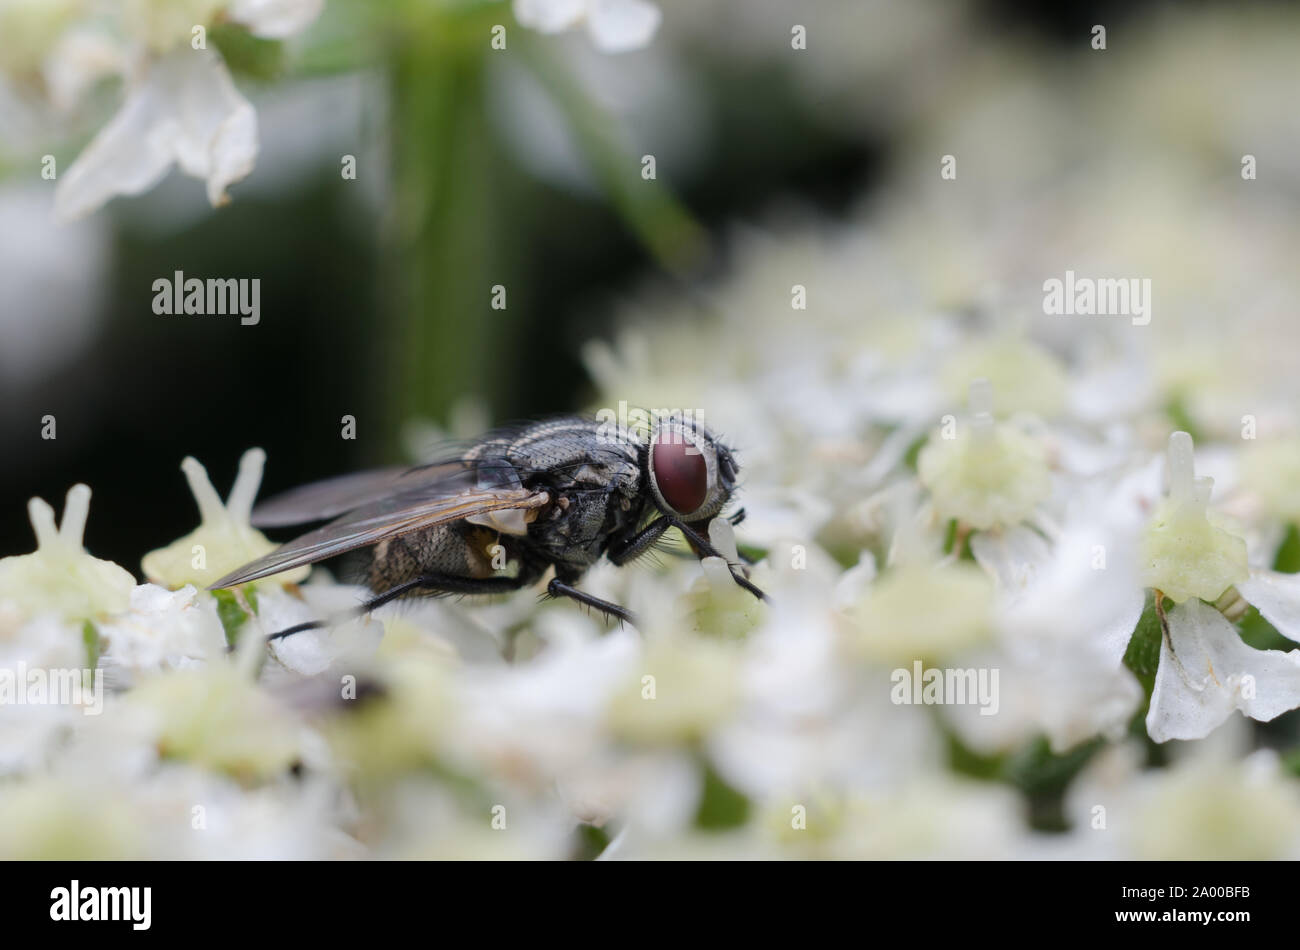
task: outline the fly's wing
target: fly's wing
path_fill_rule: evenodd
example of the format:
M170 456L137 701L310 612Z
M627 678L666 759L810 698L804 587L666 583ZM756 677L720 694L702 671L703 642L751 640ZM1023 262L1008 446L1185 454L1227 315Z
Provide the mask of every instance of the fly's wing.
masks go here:
M280 527L330 519L416 486L431 486L439 482L447 482L449 492L460 489L451 485L466 468L464 463L456 461L414 468L404 466L349 474L316 482L285 492L259 504L252 513L252 525L259 527Z
M496 486L487 484L470 470L463 469L456 476L437 479L429 484L399 492L362 506L323 526L287 543L273 552L234 571L213 584L210 589L229 588L322 560L416 530L491 512L509 509L536 509L547 503L550 496L544 491L534 491L518 486Z

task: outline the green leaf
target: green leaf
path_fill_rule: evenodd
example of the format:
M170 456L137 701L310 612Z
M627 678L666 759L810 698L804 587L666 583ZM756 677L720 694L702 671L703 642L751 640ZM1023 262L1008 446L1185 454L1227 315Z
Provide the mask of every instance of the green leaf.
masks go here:
M948 755L948 766L956 773L983 780L997 780L1002 776L1006 761L1006 755L987 755L976 752L967 747L954 732L945 729Z
M1053 752L1046 737L1039 737L1020 749L1006 761L1003 771L1006 780L1029 794L1054 794L1063 792L1071 781L1104 743L1103 738L1097 737L1078 744L1060 753Z
M710 763L704 762L704 789L694 822L697 827L708 830L724 830L744 825L748 819L751 805L746 796L726 783L717 773Z
M1288 651L1294 647L1293 643L1274 628L1259 612L1255 607L1251 606L1241 619L1239 629L1241 638L1247 645L1260 650L1275 650Z
M208 39L219 52L232 73L247 76L261 80L272 80L280 77L284 71L284 56L281 42L253 36L245 27L232 23L223 23L209 28Z
M97 667L100 653L100 647L97 629L92 621L86 620L83 625L83 642L85 646L87 670L93 670Z
M951 729L944 727L948 748L948 765L954 772L981 780L998 782L1012 786L1022 793L1028 806L1030 825L1037 830L1057 832L1068 830L1069 824L1064 813L1064 795L1069 785L1105 741L1099 737L1084 742L1060 753L1053 753L1046 737L1037 737L1012 753L986 754L969 749Z
M1291 523L1275 557L1273 569L1280 572L1289 573L1300 573L1300 531L1295 523Z
M1165 407L1166 414L1175 428L1184 431L1191 435L1194 441L1199 443L1202 439L1199 428L1193 419L1186 405L1182 396L1175 396Z
M592 860L599 856L609 845L611 838L605 830L588 824L580 824L576 830L574 846L570 859L577 860Z
M919 454L929 440L929 434L925 433L917 437L909 446L904 456L904 464L913 471L917 470Z
M1039 831L1065 831L1070 828L1064 812L1064 797L1067 787L1106 741L1099 737L1081 743L1061 753L1053 753L1046 738L1040 737L1025 746L1008 759L1003 770L1004 780L1024 792L1030 808L1029 824Z
M218 615L224 630L228 646L233 649L237 644L239 633L249 617L238 602L232 590L218 590L213 592L217 602ZM257 597L254 588L245 588L245 595L248 604L255 614L258 610Z
M642 179L640 156L632 155L619 137L617 123L588 91L565 60L554 52L554 45L525 34L514 40L538 85L562 113L582 151L582 155L600 183L608 201L631 231L666 270L678 274L689 272L708 256L708 233L660 179Z
M1153 691L1156 672L1159 664L1162 639L1162 630L1155 608L1154 594L1148 593L1145 606L1124 655L1123 660L1126 667L1135 674L1142 686L1148 702Z
M1289 750L1281 756L1281 764L1283 769L1290 774L1295 776L1300 777L1300 746Z
M970 542L972 531L968 528L964 536L959 535L960 527L957 519L950 519L945 529L945 536L943 544L943 554L952 554L960 536L961 549L958 553L958 560L977 563Z
M946 526L942 550L945 555L951 553L957 536L957 522L955 518L950 518Z

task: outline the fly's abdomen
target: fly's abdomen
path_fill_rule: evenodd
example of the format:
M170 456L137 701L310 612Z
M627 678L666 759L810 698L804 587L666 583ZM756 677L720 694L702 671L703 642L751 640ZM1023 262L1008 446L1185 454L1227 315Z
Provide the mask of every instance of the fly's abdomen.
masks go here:
M477 579L498 576L510 576L518 565L514 539L495 530L461 521L418 530L380 542L373 548L367 579L373 591L381 592L428 574Z

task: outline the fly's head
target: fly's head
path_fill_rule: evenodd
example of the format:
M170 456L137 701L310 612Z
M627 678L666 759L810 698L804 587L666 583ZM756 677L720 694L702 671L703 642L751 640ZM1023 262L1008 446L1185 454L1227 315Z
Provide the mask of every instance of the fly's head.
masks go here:
M680 415L657 419L649 435L645 457L646 479L657 507L665 514L689 523L707 521L719 514L729 501L736 486L737 468L732 451L720 442L700 423Z

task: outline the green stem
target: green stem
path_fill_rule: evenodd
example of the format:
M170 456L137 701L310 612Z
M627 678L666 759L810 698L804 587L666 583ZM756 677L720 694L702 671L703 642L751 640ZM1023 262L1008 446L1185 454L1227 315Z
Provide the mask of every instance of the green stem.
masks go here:
M657 179L643 179L641 157L630 155L614 134L615 122L586 92L581 85L547 47L545 38L526 37L519 45L537 77L566 118L583 154L590 162L608 199L625 222L661 266L675 274L683 273L698 262L708 251L707 233L668 189Z

